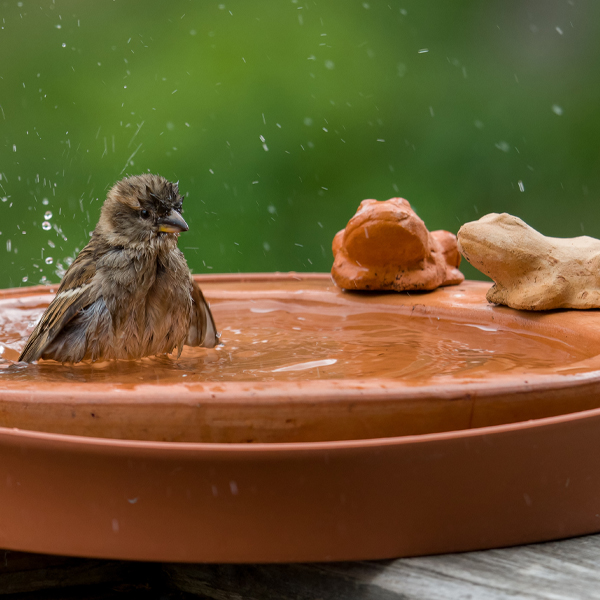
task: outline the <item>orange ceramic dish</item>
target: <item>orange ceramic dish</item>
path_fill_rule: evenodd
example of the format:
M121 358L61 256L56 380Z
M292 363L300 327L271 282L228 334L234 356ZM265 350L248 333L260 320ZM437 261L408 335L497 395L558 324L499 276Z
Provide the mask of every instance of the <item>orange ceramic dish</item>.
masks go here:
M484 298L489 284L471 281L425 293L346 293L333 285L328 274L259 274L197 277L212 307L224 344L215 350L185 348L182 358L151 358L140 361L65 366L49 361L34 365L14 364L31 324L49 302L52 290L42 287L7 290L0 294L0 344L5 360L0 369L0 426L76 435L159 441L233 443L327 441L401 436L474 428L568 413L600 407L600 313L593 311L563 311L528 313L490 305Z
M469 550L547 540L600 531L598 500L600 493L600 313L592 312L524 313L489 305L484 299L488 284L470 282L424 294L348 294L334 287L327 275L281 275L199 277L223 335L224 345L216 350L186 350L180 359L158 358L129 363L65 366L49 362L30 365L13 364L30 324L50 301L47 287L7 290L0 297L0 346L4 356L0 377L0 548L81 556L158 561L223 562L262 562L373 559Z
M225 562L333 561L386 558L470 550L542 541L600 531L598 500L600 496L600 410L466 431L383 439L289 444L195 444L101 439L0 429L0 548L79 556L156 561Z

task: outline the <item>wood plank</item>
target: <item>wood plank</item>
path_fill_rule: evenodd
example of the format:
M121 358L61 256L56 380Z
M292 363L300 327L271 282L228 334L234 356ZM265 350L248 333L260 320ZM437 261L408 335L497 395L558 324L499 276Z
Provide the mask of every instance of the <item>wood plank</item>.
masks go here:
M0 595L19 594L13 598L35 597L46 600L62 597L96 600L124 597L132 593L139 598L154 597L158 593L167 598L201 597L216 600L389 600L454 600L470 598L481 600L500 600L508 597L525 600L600 600L600 534L563 541L513 548L389 561L365 561L348 563L257 565L162 564L141 563L94 560L0 551Z
M600 600L600 534L563 541L512 548L457 554L383 561L365 561L352 563L272 565L190 565L184 564L162 565L172 588L218 600L348 600L463 600L469 598L480 600L500 600L508 597L525 600Z
M0 595L33 592L55 588L61 589L73 586L105 584L119 582L125 577L130 576L133 568L138 568L135 563L129 563L122 561L95 560L18 552L0 550Z

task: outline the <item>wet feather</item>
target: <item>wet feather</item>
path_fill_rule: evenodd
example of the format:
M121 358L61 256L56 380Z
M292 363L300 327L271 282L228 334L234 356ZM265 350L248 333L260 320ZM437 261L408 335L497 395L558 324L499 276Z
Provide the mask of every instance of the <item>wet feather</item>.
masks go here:
M156 175L142 175L121 180L111 189L103 206L100 219L87 246L82 250L65 275L55 297L28 339L20 358L23 362L32 362L41 358L73 363L83 360L118 359L133 359L182 350L183 345L214 347L218 341L214 319L198 285L192 278L183 254L177 247L178 232L187 230L187 225L181 216L182 198L177 186Z

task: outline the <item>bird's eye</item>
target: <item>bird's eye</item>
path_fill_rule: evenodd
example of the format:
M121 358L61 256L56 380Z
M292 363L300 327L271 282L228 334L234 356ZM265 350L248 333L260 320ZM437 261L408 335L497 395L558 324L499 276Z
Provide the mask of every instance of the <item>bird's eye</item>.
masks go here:
M151 216L150 215L149 211L144 209L145 210L141 210L140 215L143 219L147 219Z
M176 205L175 204L174 208L177 212L181 213L182 209L182 204L180 203Z

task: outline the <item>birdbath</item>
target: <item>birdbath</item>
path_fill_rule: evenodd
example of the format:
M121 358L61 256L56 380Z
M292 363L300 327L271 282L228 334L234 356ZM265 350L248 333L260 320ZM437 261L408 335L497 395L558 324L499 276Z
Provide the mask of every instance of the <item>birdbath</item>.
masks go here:
M76 365L15 363L27 332L48 304L56 288L43 286L6 290L0 294L0 341L4 359L0 371L0 486L2 547L36 552L160 561L259 562L382 558L510 545L600 530L595 508L600 482L594 460L600 448L593 424L600 419L600 314L587 312L528 313L490 305L485 299L487 283L468 282L427 293L345 293L334 285L329 274L285 274L197 276L222 332L222 343L215 349L185 348L180 358L166 357Z

